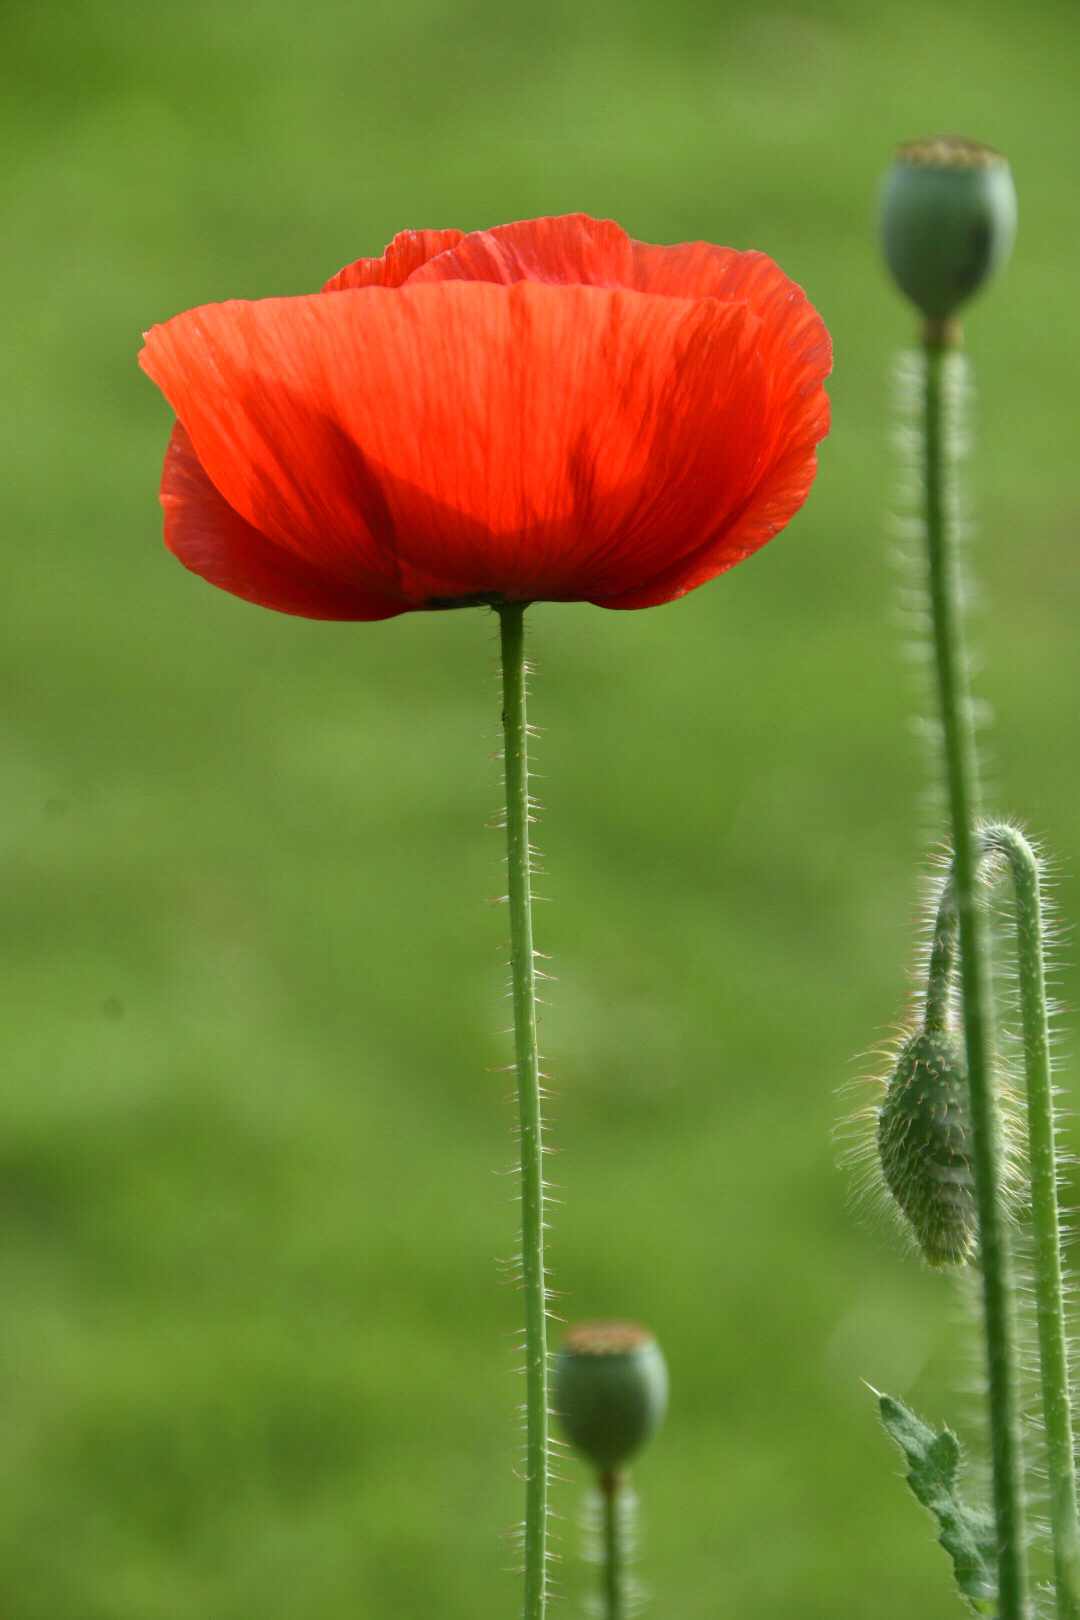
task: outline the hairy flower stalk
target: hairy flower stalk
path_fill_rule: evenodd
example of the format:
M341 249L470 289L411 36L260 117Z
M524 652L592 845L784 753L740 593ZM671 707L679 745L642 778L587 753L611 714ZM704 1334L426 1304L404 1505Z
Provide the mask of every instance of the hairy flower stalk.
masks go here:
M1031 1190L1034 1274L1056 1605L1058 1620L1076 1620L1080 1613L1080 1546L1062 1273L1053 1094L1050 1061L1039 860L1017 827L997 823L984 830L986 851L1004 856L1013 881L1017 941L1016 948L1024 1053Z
M521 1181L522 1276L525 1299L526 1444L525 1579L524 1620L541 1620L545 1612L549 1457L543 1178L540 1082L536 1029L534 957L531 914L528 770L523 604L512 603L499 606L502 657L504 758L512 989L520 1137Z
M992 1014L987 922L978 894L975 820L978 814L978 779L973 718L964 646L957 541L954 439L946 423L944 392L948 370L959 363L938 323L928 321L925 336L924 448L925 516L936 679L942 724L945 772L954 853L953 892L960 937L960 986L970 1090L972 1155L982 1275L994 1505L997 1539L1001 1620L1022 1620L1029 1612L1016 1397L1016 1359L1012 1268L1002 1202L999 1124L994 1091Z
M982 882L991 883L1003 863L1012 881L1016 934L1015 947L1023 1043L1033 1245L1032 1250L1051 1538L1054 1558L1057 1620L1077 1620L1080 1615L1080 1552L1058 1196L1055 1115L1049 1041L1040 860L1018 828L1006 822L984 824L978 832L977 851ZM935 919L926 994L926 1030L944 1033L956 961L957 916L951 872L942 889ZM946 1128L948 1110L941 1106L939 1086L933 1105L939 1133ZM903 1208L902 1187L893 1191ZM923 1250L932 1261L936 1257L923 1242ZM888 1099L881 1112L887 1119Z
M600 1474L598 1485L603 1507L602 1599L603 1605L603 1620L628 1620L627 1559L623 1489L626 1483L625 1476L613 1469Z

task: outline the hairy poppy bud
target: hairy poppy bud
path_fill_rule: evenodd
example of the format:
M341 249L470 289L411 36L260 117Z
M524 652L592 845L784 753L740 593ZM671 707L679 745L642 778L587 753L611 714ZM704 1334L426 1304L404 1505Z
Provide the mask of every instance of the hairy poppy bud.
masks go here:
M879 1112L877 1146L884 1179L926 1259L934 1266L965 1261L974 1246L977 1228L971 1153L968 1084L965 1061L954 1036L943 1030L922 1030L905 1042Z
M594 1321L575 1324L567 1330L555 1369L554 1406L569 1442L603 1473L618 1469L636 1453L659 1427L666 1411L669 1385L666 1363L657 1341L647 1329L622 1321Z
M947 320L1007 262L1016 233L1017 209L1015 189L1007 160L994 149L963 137L948 136L901 145L886 177L883 194L882 231L885 256L896 282L929 321Z

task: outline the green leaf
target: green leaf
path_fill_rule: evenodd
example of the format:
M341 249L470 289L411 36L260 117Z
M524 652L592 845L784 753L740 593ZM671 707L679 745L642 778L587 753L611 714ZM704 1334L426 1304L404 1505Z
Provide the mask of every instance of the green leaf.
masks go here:
M993 1516L987 1509L967 1507L957 1488L961 1454L958 1438L948 1429L937 1435L903 1404L887 1396L879 1396L880 1413L885 1428L904 1453L909 1469L906 1479L917 1500L933 1514L940 1527L939 1541L952 1558L957 1585L979 1615L996 1614L998 1601L996 1536Z

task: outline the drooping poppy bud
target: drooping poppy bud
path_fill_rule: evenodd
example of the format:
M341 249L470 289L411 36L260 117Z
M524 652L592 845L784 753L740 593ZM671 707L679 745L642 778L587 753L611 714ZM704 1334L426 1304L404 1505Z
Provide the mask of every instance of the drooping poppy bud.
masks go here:
M976 1240L977 1223L971 1153L971 1132L968 1082L965 1062L957 1041L947 1030L923 1030L908 1039L901 1051L879 1112L877 1144L884 1180L924 1256L932 1266L963 1262L970 1256Z
M964 137L946 136L901 145L884 182L882 211L882 236L886 260L896 282L929 321L946 321L1005 264L1011 251L1017 228L1017 202L1012 176L1006 159L992 148Z
M554 1406L569 1442L603 1474L622 1468L658 1429L666 1412L669 1385L666 1363L655 1337L645 1328L623 1321L592 1321L575 1324L567 1330L555 1369Z

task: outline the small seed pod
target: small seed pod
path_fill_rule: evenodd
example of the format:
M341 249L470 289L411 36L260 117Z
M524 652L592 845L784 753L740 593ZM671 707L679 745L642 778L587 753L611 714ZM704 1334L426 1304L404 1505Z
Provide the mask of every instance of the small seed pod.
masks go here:
M956 135L902 145L885 179L882 208L882 234L886 262L901 289L930 321L946 321L1004 265L1011 251L1017 228L1017 201L1012 176L1006 159L992 148Z
M933 1265L961 1263L971 1255L977 1233L973 1175L971 1165L970 1120L966 1066L956 1039L944 1030L923 1030L909 1038L900 1053L879 1113L877 1143L884 1180L926 1259Z
M659 1427L666 1411L669 1385L666 1363L657 1341L647 1329L622 1321L592 1321L573 1325L567 1330L555 1369L554 1390L555 1407L568 1441L603 1474L619 1469L636 1453Z

